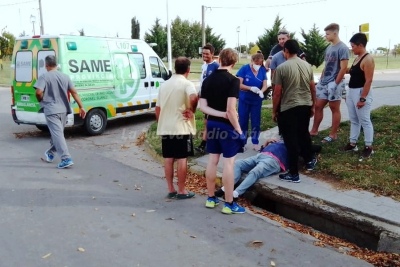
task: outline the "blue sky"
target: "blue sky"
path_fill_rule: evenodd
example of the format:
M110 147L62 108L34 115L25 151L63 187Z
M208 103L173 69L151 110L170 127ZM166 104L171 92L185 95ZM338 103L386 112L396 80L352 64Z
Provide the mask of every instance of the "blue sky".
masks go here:
M341 25L340 37L346 44L353 33L357 32L359 24L370 23L370 41L367 48L372 49L380 46L387 47L400 43L400 37L395 22L398 15L397 9L392 6L394 2L387 0L383 0L371 4L366 1L334 0L282 0L270 5L270 1L206 0L199 1L177 0L153 0L141 1L123 0L101 1L70 0L66 1L56 0L41 0L43 12L44 28L46 34L72 33L77 35L79 29L84 29L86 35L99 36L117 36L130 38L130 21L135 15L141 25L141 36L152 27L156 18L160 19L162 24L167 24L167 13L170 21L178 16L184 20L201 22L201 15L202 5L206 6L205 20L208 25L214 29L214 33L219 34L226 40L227 46L232 47L237 45L238 41L242 44L256 41L259 36L263 34L266 28L271 28L274 20L278 14L283 19L283 23L289 31L296 32L296 37L302 42L300 32L302 28L307 32L315 23L323 35L323 28L330 23L335 22ZM36 34L40 32L39 21L38 0L0 0L0 30L7 26L6 30L17 36L24 31L28 34L33 34L33 26L30 20L31 15L36 16L35 29ZM239 37L237 30L240 25ZM167 1L169 8L167 12Z

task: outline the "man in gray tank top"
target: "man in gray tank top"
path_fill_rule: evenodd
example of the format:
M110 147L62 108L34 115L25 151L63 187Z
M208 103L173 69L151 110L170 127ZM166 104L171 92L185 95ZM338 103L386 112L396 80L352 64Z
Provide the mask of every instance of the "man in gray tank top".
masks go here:
M310 132L311 136L315 136L318 135L318 129L323 117L323 109L328 102L332 113L332 124L329 135L323 138L321 142L328 143L337 139L337 134L341 118L340 105L342 97L342 93L345 88L344 76L346 72L349 58L349 47L339 39L339 24L333 23L325 27L326 39L331 43L327 48L325 52L325 66L320 79L316 87L316 95L317 99L315 109L314 121L313 126Z

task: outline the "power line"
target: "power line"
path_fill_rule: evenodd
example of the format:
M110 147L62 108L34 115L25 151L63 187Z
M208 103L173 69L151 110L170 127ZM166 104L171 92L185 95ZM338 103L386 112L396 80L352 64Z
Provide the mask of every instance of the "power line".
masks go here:
M220 6L206 7L209 8L214 8L233 9L255 9L266 8L277 7L292 6L308 4L321 2L325 2L328 0L316 0L314 1L310 1L302 2L287 4L282 4L263 6L241 6L230 6L232 7L226 6Z
M12 6L17 5L29 3L36 2L35 0L30 0L32 1L28 1L16 3L5 4L1 4L0 7Z

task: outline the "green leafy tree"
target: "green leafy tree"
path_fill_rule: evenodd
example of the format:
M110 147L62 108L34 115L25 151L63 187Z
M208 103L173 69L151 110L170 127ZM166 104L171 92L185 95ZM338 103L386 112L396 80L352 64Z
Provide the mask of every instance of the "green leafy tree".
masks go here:
M196 36L200 37L199 33L201 32L201 27L199 23L192 24L187 20L181 20L179 16L174 20L172 21L171 26L172 49L172 56L175 58L181 56L185 56L190 58L197 57L198 53L199 42L199 38L196 38Z
M160 19L156 18L155 23L150 30L150 31L145 33L144 38L145 42L150 43L156 43L157 45L153 47L154 51L157 53L160 58L165 58L167 55L168 50L167 49L167 27L160 24Z
M178 16L172 23L171 35L172 41L172 53L173 57L184 56L191 58L196 58L200 57L198 48L202 46L202 30L201 23L196 21L191 23L187 20L182 21ZM205 30L206 43L210 43L214 46L216 56L222 50L226 43L220 36L213 33L211 27L207 26Z
M313 28L311 28L307 34L302 28L301 30L301 34L305 42L300 42L300 47L306 55L306 59L308 63L309 63L317 68L324 62L324 53L329 44L326 40L324 36L320 34L319 30L314 23Z
M257 45L260 49L265 57L267 57L270 53L271 49L278 43L277 37L280 29L282 29L282 21L283 19L279 17L279 14L275 19L273 25L271 29L265 29L265 33L261 36L260 36L256 42ZM294 33L293 33L289 35L291 35L292 38L294 35Z
M1 33L0 38L0 49L1 53L0 54L0 58L5 59L5 58L9 58L11 57L15 41L15 36L12 34L8 32L5 31Z
M136 17L133 17L131 21L131 38L134 39L140 39L140 24L138 20L137 21Z
M225 40L221 38L221 35L217 35L213 33L212 32L212 28L208 26L205 28L206 42L206 43L210 43L214 46L215 50L215 55L218 55L222 49L226 46L226 42Z

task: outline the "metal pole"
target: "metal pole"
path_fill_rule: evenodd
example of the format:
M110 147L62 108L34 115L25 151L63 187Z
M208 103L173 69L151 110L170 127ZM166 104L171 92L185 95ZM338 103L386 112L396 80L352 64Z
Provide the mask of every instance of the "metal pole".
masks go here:
M44 33L43 19L42 10L41 0L39 0L39 4L40 18L40 34L43 35Z
M35 25L34 27L35 22L33 21L32 20L33 28L33 35L35 35Z
M206 8L203 4L202 6L202 47L205 46L206 42L205 31L205 10Z
M171 33L171 29L169 17L169 13L168 0L166 1L167 13L167 40L168 58L168 66L170 71L172 71L172 56Z

